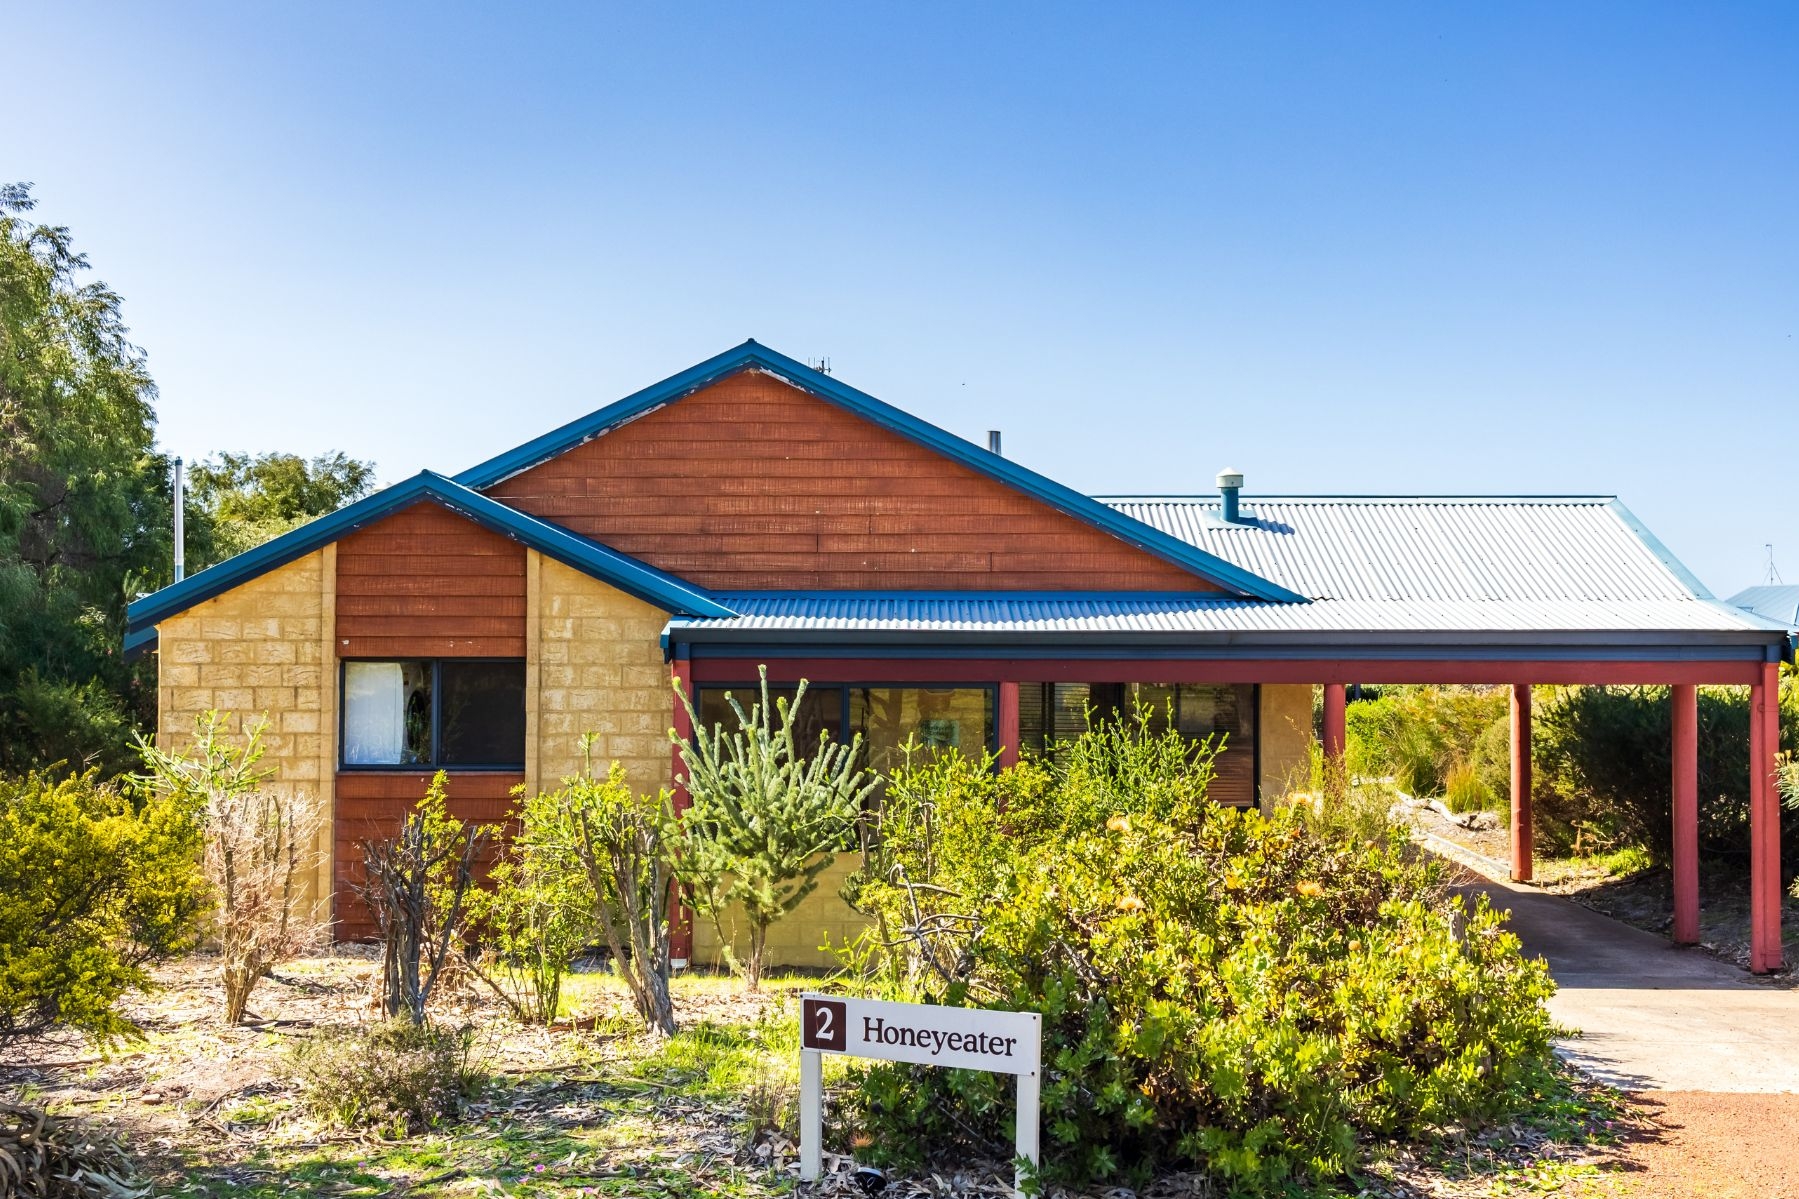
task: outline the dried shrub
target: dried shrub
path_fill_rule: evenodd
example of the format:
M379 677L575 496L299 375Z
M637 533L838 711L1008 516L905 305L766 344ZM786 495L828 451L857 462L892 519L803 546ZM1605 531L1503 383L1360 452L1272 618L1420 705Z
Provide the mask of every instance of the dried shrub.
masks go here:
M246 723L242 743L234 743L227 731L228 719L214 710L197 717L194 739L184 752L169 751L141 743L148 787L191 809L203 835L202 869L214 904L210 931L219 946L228 1024L241 1022L255 984L277 964L325 943L329 925L321 916L322 903L302 900L303 880L314 872L321 859L317 847L324 814L316 796L309 793L281 793L266 786L274 772L259 769L267 720Z
M415 810L407 815L397 838L360 842L365 872L363 893L374 914L384 943L381 1007L388 1018L404 1016L416 1024L425 1024L428 1001L456 960L471 916L467 897L473 883L474 863L486 838L485 830L466 827L448 814L446 796L447 774L438 770Z
M372 1129L399 1137L457 1121L466 1101L477 1095L484 1077L474 1057L474 1029L448 1029L397 1019L349 1029L336 1029L297 1045L290 1058L306 1109L320 1121L345 1128Z
M31 1196L40 1199L134 1199L151 1194L151 1186L139 1180L134 1162L117 1142L74 1119L55 1116L27 1107L0 1101L0 1196Z

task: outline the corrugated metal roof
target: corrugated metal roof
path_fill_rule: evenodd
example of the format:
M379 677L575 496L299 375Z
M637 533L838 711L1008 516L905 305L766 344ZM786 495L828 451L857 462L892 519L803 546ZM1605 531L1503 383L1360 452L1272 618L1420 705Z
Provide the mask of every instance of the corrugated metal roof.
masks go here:
M1629 599L1601 603L1564 599L1530 599L1475 602L1435 600L1326 600L1305 604L1280 604L1199 596L1009 595L819 593L815 594L726 594L716 597L740 615L693 622L708 629L841 632L1230 634L1262 632L1522 632L1749 631L1768 627L1750 615L1699 599Z
M1612 603L1623 601L1687 601L1711 598L1643 536L1627 511L1610 498L1244 498L1257 520L1253 525L1224 523L1216 498L1101 497L1113 508L1311 598L1353 601Z
M1799 630L1799 585L1766 585L1748 588L1731 597L1726 603L1779 623L1790 629Z

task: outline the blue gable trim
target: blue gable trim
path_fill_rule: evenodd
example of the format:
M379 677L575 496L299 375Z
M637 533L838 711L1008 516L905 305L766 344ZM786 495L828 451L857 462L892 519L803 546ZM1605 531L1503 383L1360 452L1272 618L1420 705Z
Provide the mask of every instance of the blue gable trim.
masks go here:
M1116 511L1076 491L913 416L752 340L457 475L454 481L468 488L484 489L645 414L741 371L758 368L771 372L805 392L870 421L1028 495L1136 547L1212 581L1238 595L1278 602L1306 602L1305 597Z
M425 471L128 605L127 646L142 644L133 639L167 618L419 502L431 501L674 615L725 617L735 614L695 586L562 527L512 509L440 475Z

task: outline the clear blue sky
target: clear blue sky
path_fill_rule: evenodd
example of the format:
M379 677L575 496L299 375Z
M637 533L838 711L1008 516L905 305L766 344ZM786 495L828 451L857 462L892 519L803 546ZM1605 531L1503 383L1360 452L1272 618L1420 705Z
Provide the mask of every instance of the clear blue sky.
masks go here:
M11 114L0 134L0 177L35 182L42 217L67 224L117 290L162 390L161 438L170 451L342 449L378 462L383 479L463 467L751 336L799 358L828 357L838 377L973 439L1001 427L1010 456L1087 491L1207 491L1220 465L1241 467L1253 492L1617 492L1721 595L1759 580L1767 541L1792 582L1799 566L1799 8L1791 5L913 5L552 6L249 4L189 6L17 4L5 19Z

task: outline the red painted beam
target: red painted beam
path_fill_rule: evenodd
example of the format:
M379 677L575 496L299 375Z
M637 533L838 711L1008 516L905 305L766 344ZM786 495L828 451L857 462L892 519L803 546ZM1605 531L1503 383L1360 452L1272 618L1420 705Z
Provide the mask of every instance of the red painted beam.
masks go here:
M1776 757L1778 750L1778 664L1764 664L1760 678L1751 688L1750 732L1751 808L1751 940L1750 969L1756 973L1768 973L1782 968L1780 849L1780 803L1775 785Z
M693 913L684 901L678 884L670 884L674 889L669 909L670 932L670 957L683 965L691 961L693 952ZM671 770L672 806L677 815L684 812L691 804L691 797L682 780L687 770L678 745L671 742ZM692 718L680 695L671 695L672 708L671 719L675 736L685 739L691 738L693 729ZM690 660L676 659L671 664L671 679L691 699L693 684L693 665Z
M1698 852L1697 711L1695 686L1688 684L1677 684L1671 689L1673 882L1673 918L1672 939L1677 944L1688 945L1698 943L1700 935Z
M1020 749L1020 718L1019 685L1016 681L1002 681L998 685L997 717L999 750L998 757L1001 768L1008 768L1018 764Z
M1517 881L1530 882L1534 874L1534 836L1532 794L1532 693L1530 684L1514 684L1510 690L1511 816L1511 878Z
M771 682L865 683L989 685L1001 678L1019 682L1262 683L1411 683L1516 684L1521 678L1533 684L1642 685L1751 685L1760 677L1762 664L1742 661L1583 661L1338 660L1322 661L1271 659L1213 660L1053 659L757 658L703 658L691 663L695 683L745 685L755 681L758 661L766 661Z
M1327 683L1323 686L1322 709L1322 747L1326 758L1334 762L1342 759L1346 746L1346 686L1342 683Z

